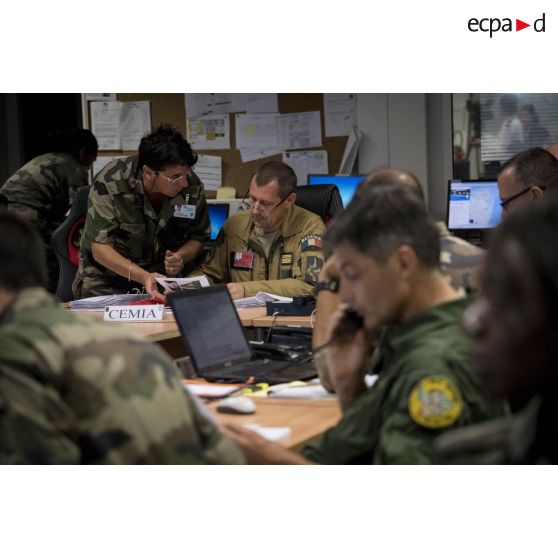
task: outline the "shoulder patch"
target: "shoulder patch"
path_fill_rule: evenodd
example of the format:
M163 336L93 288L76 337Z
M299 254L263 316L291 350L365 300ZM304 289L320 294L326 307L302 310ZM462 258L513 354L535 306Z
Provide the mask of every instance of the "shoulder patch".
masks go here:
M301 239L301 251L314 250L322 250L322 237L319 235L309 235Z
M410 392L408 400L408 411L412 420L421 426L433 429L445 428L455 423L462 413L463 405L463 400L460 392L456 385L447 378L439 376L427 376L419 381Z

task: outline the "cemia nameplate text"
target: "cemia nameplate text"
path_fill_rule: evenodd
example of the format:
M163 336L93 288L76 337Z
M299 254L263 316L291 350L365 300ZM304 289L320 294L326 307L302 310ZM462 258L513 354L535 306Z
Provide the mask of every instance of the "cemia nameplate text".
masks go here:
M104 313L104 321L162 321L164 318L164 305L144 305L134 306L126 305L124 306L106 306Z

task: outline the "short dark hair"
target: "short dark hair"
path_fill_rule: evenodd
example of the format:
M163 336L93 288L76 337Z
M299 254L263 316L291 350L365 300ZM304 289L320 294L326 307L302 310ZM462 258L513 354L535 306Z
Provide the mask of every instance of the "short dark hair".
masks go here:
M48 138L47 143L50 151L61 153L76 153L83 149L92 154L98 152L98 143L96 138L90 130L81 128L76 128L69 130L58 130L51 133Z
M418 178L410 172L391 167L384 167L370 172L358 186L356 192L360 193L362 189L383 184L395 184L412 188L425 204L424 190Z
M297 178L293 169L288 165L282 162L274 161L269 161L260 166L254 175L257 186L263 186L274 180L277 180L279 185L279 196L284 197L291 193L296 191L297 183Z
M40 286L45 287L47 283L47 272L45 251L40 236L33 226L18 216L7 211L2 211L0 215L0 257L0 287L9 291L17 292L25 288Z
M167 124L163 124L141 139L138 152L138 165L140 170L145 165L157 172L169 167L176 165L191 167L197 162L198 157L188 142L183 136L179 130Z
M439 269L440 236L436 225L413 189L399 184L385 184L377 184L374 188L364 189L358 197L353 199L345 211L335 218L329 226L326 236L326 243L328 250L336 245L347 242L357 250L381 262L385 262L398 247L405 244L413 248L422 267L429 269Z
M522 188L526 188L532 185L536 185L544 189L556 190L558 193L558 159L548 151L539 147L535 147L518 153L506 162L504 164L500 170L500 174L508 168L513 168L517 182Z

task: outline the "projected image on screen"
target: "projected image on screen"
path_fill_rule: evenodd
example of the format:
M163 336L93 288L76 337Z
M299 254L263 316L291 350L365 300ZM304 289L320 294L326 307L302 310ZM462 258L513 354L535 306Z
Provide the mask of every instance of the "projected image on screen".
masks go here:
M334 184L338 187L343 204L343 207L347 207L353 196L359 183L363 180L364 176L362 175L348 176L322 175L310 175L308 177L308 185L327 184Z
M501 222L501 210L497 181L450 181L448 196L449 196L448 213L448 226L449 230L468 229L487 229L495 226Z

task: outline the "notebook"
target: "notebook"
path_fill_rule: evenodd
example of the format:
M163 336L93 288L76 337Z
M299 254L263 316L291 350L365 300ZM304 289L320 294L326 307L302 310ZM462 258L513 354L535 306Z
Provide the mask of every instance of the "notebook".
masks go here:
M243 383L253 375L255 382L265 382L271 384L310 379L316 376L316 372L312 364L307 362L276 360L269 358L257 358L253 349L247 341L238 314L225 284L201 289L191 290L169 295L168 300L173 312L183 340L197 375L209 381L237 383Z

